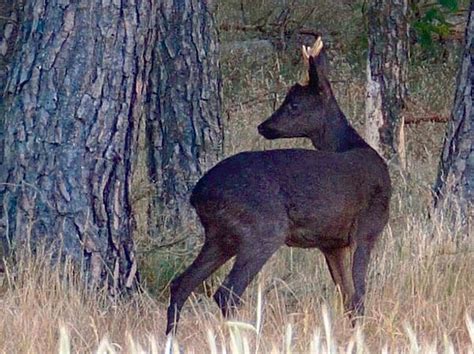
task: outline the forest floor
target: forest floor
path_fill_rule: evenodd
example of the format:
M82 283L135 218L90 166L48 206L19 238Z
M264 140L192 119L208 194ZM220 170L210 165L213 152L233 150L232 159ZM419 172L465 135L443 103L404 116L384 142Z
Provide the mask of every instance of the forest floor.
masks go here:
M413 353L454 352L474 353L474 252L472 239L463 235L459 226L450 222L449 216L430 217L431 189L436 177L445 128L445 123L426 122L406 125L407 169L403 171L389 161L394 188L390 221L374 251L368 276L366 315L355 329L343 312L341 298L331 279L323 257L319 251L282 248L267 264L244 294L244 304L232 321L225 321L209 294L216 289L229 268L228 264L191 297L183 310L178 333L173 344L164 335L169 280L189 264L199 247L189 252L178 247L151 253L146 252L146 199L137 197L136 210L144 291L122 300L110 299L105 293L90 292L67 264L54 268L47 257L26 258L13 269L7 269L0 285L0 353L102 352L161 353L174 344L185 352L204 353L268 353L409 352ZM287 88L300 79L299 43L294 43L281 52L235 51L228 49L222 53L223 93L223 119L225 130L225 156L241 151L300 146L310 147L309 142L298 140L270 142L257 135L256 126L271 114L284 96ZM454 49L445 59L420 61L411 66L409 84L412 115L416 118L434 115L449 117L458 66L458 53ZM362 47L347 48L352 37L336 45L334 37L328 54L331 61L331 80L336 97L348 118L359 131L363 133L365 91L365 70ZM341 24L340 31L355 34L354 23L343 19L331 19ZM136 179L136 196L146 195L145 174ZM242 40L237 34L222 33L223 46L237 39ZM233 20L232 16L221 17L219 24ZM184 237L184 235L170 235L170 239ZM330 16L324 11L317 16Z

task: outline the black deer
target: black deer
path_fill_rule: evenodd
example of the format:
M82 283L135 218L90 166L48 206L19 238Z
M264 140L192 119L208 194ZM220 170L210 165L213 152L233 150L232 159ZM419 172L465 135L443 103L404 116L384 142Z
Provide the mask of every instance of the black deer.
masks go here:
M289 91L284 101L275 113L258 127L259 133L268 139L303 137L310 139L317 150L290 149L244 152L225 159L212 168L199 180L192 193L191 200L205 230L205 242L195 261L171 283L171 293L166 333L172 332L179 318L180 310L193 289L232 257L236 257L232 270L214 296L225 317L239 302L240 296L268 259L283 245L305 248L318 248L323 252L333 280L341 289L347 311L362 316L364 309L365 277L371 251L388 220L391 183L386 163L351 126L336 102L327 77L324 56L320 54L323 42L319 38L311 49L303 47L303 55L309 67L307 84L295 84Z

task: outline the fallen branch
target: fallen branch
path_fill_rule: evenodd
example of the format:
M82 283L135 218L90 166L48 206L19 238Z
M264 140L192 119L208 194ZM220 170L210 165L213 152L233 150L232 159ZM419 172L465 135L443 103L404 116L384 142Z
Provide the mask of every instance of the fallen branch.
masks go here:
M432 115L419 116L409 115L405 117L405 125L412 125L429 122L436 123L445 123L449 121L449 116L445 116L436 114L432 114Z

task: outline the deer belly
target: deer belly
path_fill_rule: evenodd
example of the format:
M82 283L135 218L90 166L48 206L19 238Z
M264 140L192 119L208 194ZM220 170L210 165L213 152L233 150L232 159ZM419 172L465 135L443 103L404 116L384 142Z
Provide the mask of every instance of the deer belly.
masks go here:
M303 248L319 248L324 249L346 247L350 244L349 229L327 230L321 231L316 228L300 227L293 227L285 242L287 246Z

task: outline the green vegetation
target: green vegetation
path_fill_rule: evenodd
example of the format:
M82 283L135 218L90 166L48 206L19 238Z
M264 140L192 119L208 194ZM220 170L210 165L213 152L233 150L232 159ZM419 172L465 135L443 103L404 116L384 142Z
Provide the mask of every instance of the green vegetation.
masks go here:
M420 1L413 1L411 8L411 12L414 14L412 24L416 32L416 39L423 49L431 51L435 50L435 36L440 40L449 36L454 27L453 23L449 22L449 17L455 14L459 9L459 2L456 0L438 0L437 2L429 4L424 3Z

